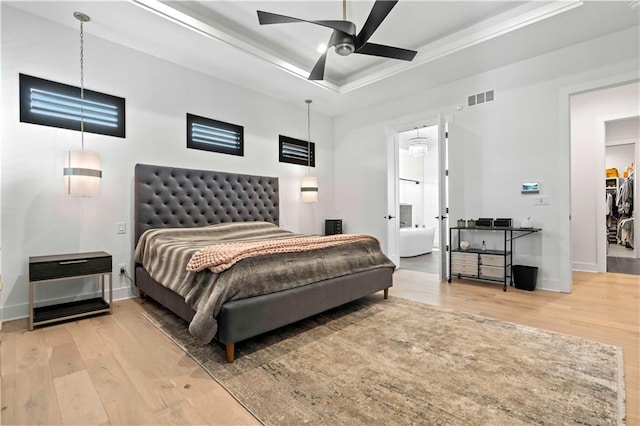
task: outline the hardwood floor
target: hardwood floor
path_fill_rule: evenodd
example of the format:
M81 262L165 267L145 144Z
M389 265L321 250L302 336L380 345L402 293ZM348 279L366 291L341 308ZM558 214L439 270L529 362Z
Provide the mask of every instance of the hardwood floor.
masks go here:
M0 424L257 424L256 420L186 354L140 315L146 310L159 308L153 303L140 304L137 299L115 302L114 314L45 327L27 333L25 320L5 323L1 332L0 359ZM574 273L574 293L569 295L542 291L528 292L511 288L505 293L496 285L455 280L452 284L440 283L434 275L400 269L395 275L390 297L402 297L585 338L623 347L624 354L628 425L639 425L640 352L640 277L630 275Z

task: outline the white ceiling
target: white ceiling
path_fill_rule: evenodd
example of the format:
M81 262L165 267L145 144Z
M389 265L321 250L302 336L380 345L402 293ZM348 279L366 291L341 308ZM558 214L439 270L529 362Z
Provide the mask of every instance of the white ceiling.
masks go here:
M280 99L305 106L304 99L312 98L314 110L333 116L439 85L639 24L640 8L631 9L628 1L589 1L569 0L545 2L479 1L432 1L400 0L371 38L371 42L416 50L418 54L412 62L399 61L354 54L343 58L331 50L328 55L324 82L309 82L306 77L319 56L317 45L328 41L332 30L305 23L259 26L256 13L257 9L309 20L342 20L342 4L341 0L307 1L183 1L132 0L128 1L3 2L12 6L74 28L79 25L72 15L75 10L91 15L92 21L84 26L86 32ZM353 21L359 31L374 2L370 0L347 1L347 19ZM477 59L479 51L484 53L481 60Z

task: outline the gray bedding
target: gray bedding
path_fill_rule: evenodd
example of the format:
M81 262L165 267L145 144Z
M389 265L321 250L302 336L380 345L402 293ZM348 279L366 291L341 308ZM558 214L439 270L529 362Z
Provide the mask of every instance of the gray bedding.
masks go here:
M186 270L186 265L193 254L200 249L212 244L222 243L226 241L240 241L294 237L297 235L266 222L227 223L197 228L166 228L149 230L140 237L135 254L136 262L142 264L151 277L184 298L186 302L196 313L189 327L191 334L206 343L213 339L217 331L216 318L223 304L228 301L237 300L276 292L354 273L380 268L395 268L394 264L384 255L376 241L362 241L313 251L259 256L242 260L226 271L216 274L210 271L190 272Z

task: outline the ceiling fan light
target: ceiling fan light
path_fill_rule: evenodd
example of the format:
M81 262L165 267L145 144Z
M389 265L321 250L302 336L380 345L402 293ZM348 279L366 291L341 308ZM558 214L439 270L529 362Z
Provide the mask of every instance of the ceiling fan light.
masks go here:
M353 53L355 49L353 43L347 42L343 42L335 45L335 52L340 55L343 56L347 56Z

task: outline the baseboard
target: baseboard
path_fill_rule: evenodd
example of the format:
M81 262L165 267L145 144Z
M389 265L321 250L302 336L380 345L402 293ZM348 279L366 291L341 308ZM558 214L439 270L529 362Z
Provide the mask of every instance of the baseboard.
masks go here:
M0 308L0 314L5 322L29 317L29 307L28 302L26 303L17 305L7 306ZM70 296L66 297L41 300L35 303L35 307L69 302L82 299L86 299L100 296L101 292L91 292L75 296ZM132 287L113 288L113 301L128 299L136 296L133 291Z
M598 272L598 268L597 264L593 263L579 262L572 262L572 270L588 272Z

